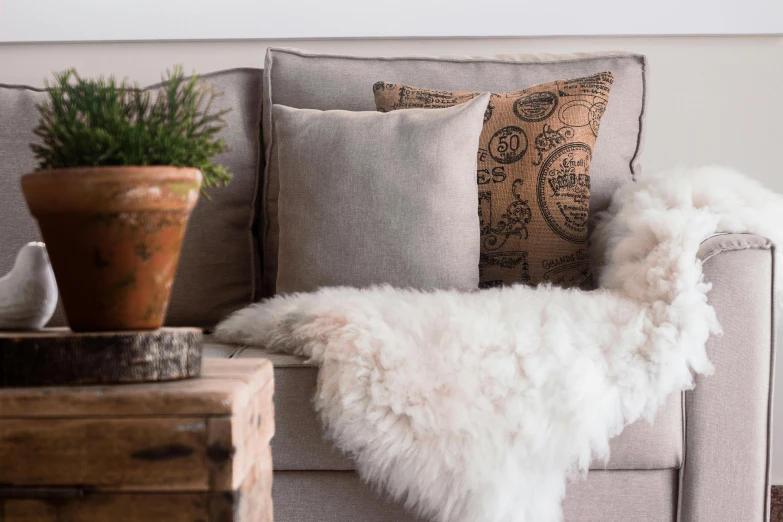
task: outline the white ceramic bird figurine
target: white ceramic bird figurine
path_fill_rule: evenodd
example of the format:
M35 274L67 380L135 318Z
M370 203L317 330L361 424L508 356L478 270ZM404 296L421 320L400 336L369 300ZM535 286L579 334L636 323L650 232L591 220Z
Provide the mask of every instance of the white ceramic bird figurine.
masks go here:
M56 281L44 243L32 242L24 246L18 253L12 270L0 279L0 329L28 330L42 328L49 320L53 314L57 305L58 293Z

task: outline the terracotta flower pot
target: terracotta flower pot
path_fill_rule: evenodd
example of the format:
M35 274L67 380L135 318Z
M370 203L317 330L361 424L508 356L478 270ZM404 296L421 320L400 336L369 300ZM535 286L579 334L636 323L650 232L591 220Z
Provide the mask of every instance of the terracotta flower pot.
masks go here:
M37 221L49 254L70 327L75 331L140 330L158 328L163 324L188 218L198 199L202 176L198 169L160 166L134 167L96 167L44 170L22 176L22 187L29 209Z

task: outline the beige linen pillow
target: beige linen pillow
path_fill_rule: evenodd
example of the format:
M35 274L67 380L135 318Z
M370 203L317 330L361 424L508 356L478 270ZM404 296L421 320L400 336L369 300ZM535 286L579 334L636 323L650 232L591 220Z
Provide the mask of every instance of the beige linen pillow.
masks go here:
M488 287L519 283L536 284L546 282L565 287L593 288L593 283L588 258L588 225L591 185L591 162L601 119L607 107L614 78L608 71L593 76L550 82L514 92L493 93L486 114L477 152L478 209L481 225L480 286ZM469 101L481 93L440 91L378 81L374 87L377 110L384 112L400 109L449 107Z
M472 290L478 286L479 222L476 210L476 150L489 97L488 92L465 104L440 110L413 110L384 114L373 112L321 111L274 105L272 109L279 152L277 156L280 179L279 219L280 231L277 284L278 293L315 290L320 287L342 285L360 287L379 284L426 289L445 288Z

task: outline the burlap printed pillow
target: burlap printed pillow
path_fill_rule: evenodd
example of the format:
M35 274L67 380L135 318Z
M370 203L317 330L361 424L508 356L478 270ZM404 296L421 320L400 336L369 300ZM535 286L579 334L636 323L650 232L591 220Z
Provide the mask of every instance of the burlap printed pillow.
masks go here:
M510 93L493 93L486 111L477 156L478 203L481 231L480 284L487 287L518 283L536 284L546 282L565 287L591 288L593 284L587 253L587 241L590 187L590 164L601 118L606 108L613 79L612 73L606 72L587 77L557 81ZM444 108L469 101L482 93L436 91L383 82L374 84L376 108L382 112L412 108Z

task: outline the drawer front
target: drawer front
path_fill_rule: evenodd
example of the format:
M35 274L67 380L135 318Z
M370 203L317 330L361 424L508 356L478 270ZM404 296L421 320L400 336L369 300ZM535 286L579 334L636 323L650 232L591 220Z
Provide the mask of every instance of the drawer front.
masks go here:
M208 489L210 466L207 456L209 419L180 417L148 418L102 418L85 419L0 419L0 483L18 486L88 486L94 488L118 490L133 490L200 491Z
M273 522L271 489L272 483L271 453L268 444L257 452L258 460L237 489L229 492L114 492L82 487L16 487L0 486L0 519L4 522L107 522Z
M266 461L270 441L274 433L273 382L268 382L260 389L251 389L230 415L200 416L132 416L73 418L0 418L0 485L14 487L79 487L91 490L152 492L205 491L232 492L241 487L255 466Z

